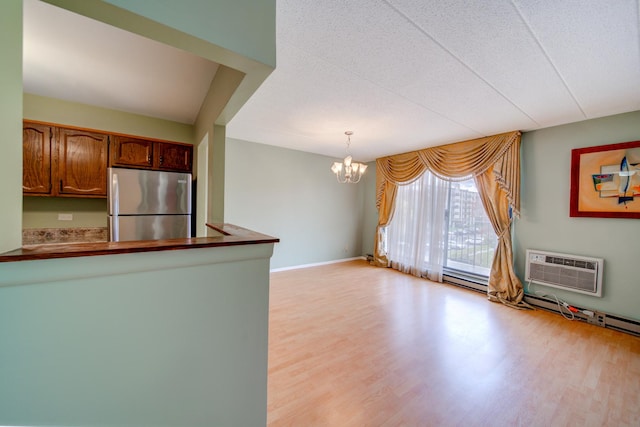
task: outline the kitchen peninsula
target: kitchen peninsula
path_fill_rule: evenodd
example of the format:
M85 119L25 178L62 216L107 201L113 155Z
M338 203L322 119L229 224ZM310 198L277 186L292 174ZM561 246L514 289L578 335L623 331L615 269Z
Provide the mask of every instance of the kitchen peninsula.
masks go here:
M267 348L269 278L270 256L278 239L229 224L208 225L218 236L155 241L35 245L0 255L0 340L3 349L0 358L0 425L70 425L264 425L266 420Z
M111 255L131 253L210 248L215 247L277 243L279 239L230 224L206 224L219 236L161 240L114 242L80 243L26 245L16 250L0 254L0 263L5 262L26 261L60 258L82 257L102 255Z

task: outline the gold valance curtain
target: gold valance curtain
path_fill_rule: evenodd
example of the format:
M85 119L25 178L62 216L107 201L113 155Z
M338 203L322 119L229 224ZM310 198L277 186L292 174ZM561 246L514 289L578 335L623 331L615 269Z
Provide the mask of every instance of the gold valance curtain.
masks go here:
M522 285L513 271L513 258L510 228L511 217L509 207L515 216L519 216L520 182L520 132L516 131L507 133L385 157L377 159L376 200L379 216L375 246L375 260L377 265L388 266L390 262L382 249L383 228L387 226L392 219L397 186L410 183L418 178L427 170L445 180L465 179L470 176L474 177L485 209L498 237L498 246L496 250L488 284L489 299L516 306L521 303L523 295Z

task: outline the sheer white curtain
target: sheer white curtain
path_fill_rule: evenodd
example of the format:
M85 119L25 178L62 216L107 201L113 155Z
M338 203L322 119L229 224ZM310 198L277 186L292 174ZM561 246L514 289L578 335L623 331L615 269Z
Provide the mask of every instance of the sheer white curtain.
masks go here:
M445 253L445 215L448 193L449 182L440 179L427 170L423 175L412 183L398 186L393 217L386 230L387 244L387 255L392 268L418 276L441 282Z

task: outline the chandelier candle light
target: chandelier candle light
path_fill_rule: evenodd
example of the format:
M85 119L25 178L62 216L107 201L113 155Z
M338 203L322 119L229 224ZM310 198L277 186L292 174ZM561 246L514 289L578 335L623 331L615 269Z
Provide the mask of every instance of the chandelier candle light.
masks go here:
M361 163L353 162L349 150L350 142L350 138L353 133L352 131L346 131L344 135L347 135L347 155L342 162L334 162L331 168L332 172L336 174L338 182L343 183L355 183L359 182L361 177L367 168L367 164Z

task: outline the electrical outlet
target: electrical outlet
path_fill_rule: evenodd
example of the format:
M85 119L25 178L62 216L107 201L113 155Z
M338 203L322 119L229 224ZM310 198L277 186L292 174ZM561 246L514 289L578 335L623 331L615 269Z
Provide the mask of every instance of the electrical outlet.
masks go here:
M58 220L63 221L69 221L73 220L73 214L69 213L59 213L58 216Z
M593 317L586 317L587 322L598 326L605 327L606 325L606 314L604 313L599 312L595 311Z

